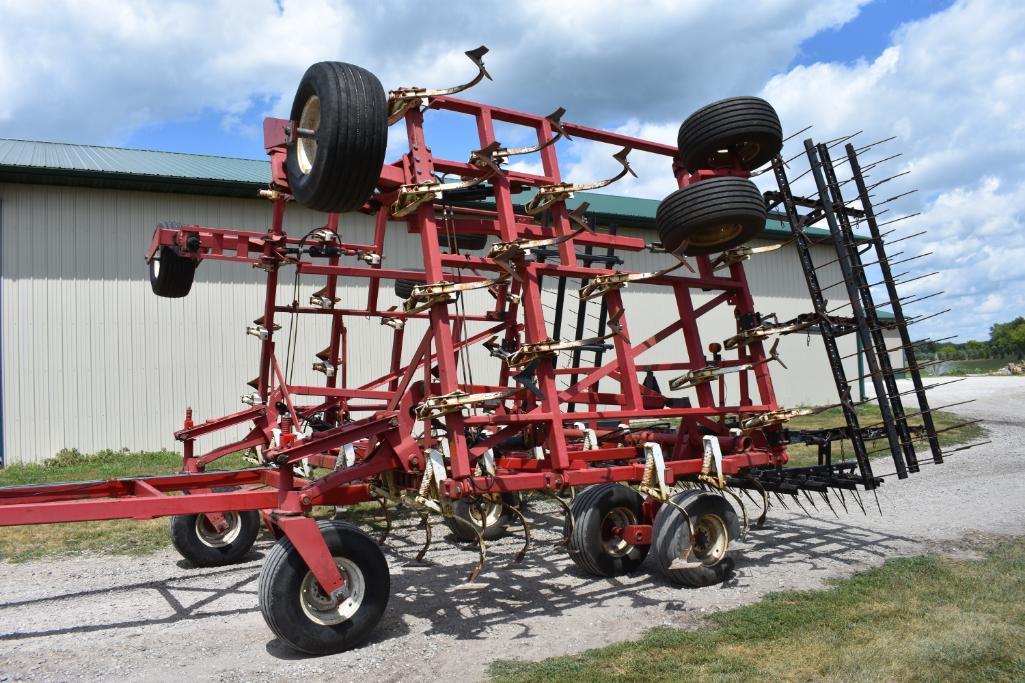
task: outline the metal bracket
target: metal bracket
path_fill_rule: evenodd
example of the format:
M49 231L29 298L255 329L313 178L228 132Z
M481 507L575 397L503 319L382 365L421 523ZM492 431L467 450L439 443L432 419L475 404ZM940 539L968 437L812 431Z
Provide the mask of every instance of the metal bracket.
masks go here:
M726 250L717 256L711 263L713 272L729 266L733 264L749 260L752 256L777 250L794 242L796 240L792 239L781 243L757 247L751 247L743 245Z
M498 265L511 274L513 272L508 262L526 255L530 250L554 246L574 238L585 231L593 233L594 229L584 217L590 203L584 202L568 215L569 220L578 227L575 231L566 235L548 238L530 239L519 239L508 242L496 242L488 253L487 258L498 261Z
M309 299L311 305L327 310L333 309L336 303L340 301L340 297L328 297L322 289L321 291L313 294Z
M466 406L484 402L502 399L520 391L521 387L513 387L508 389L500 391L471 394L457 390L448 394L428 398L414 407L414 414L417 420L428 420L451 413L459 412Z
M644 446L645 460L645 468L642 480L638 486L641 493L649 495L660 501L667 501L672 493L667 484L665 476L665 462L660 444L653 442L645 442Z
M602 296L611 290L620 289L632 282L638 282L663 276L682 267L694 272L693 267L685 260L675 254L674 255L680 262L659 271L639 273L616 273L608 275L602 275L591 278L588 284L578 290L578 296L580 300L585 301Z
M498 148L499 143L494 142L486 147L471 153L471 160L478 165L489 168L490 172L478 177L465 177L455 182L443 183L434 178L427 182L410 184L400 186L397 197L390 208L392 216L397 218L411 214L424 203L433 201L444 192L471 188L502 172L498 164L494 159L494 155Z
M623 310L608 320L607 324L613 331L605 335L584 339L565 341L551 339L533 344L524 344L517 350L509 354L504 360L509 367L516 367L528 364L535 360L556 355L558 352L598 344L609 338L622 334L622 327L618 321L622 316Z
M800 409L784 409L782 408L775 411L771 411L759 414L741 421L741 428L744 430L753 430L784 423L795 417L812 414L816 412L815 410L806 408Z
M770 318L775 319L777 314L771 314L761 319L758 324L740 332L736 335L725 340L723 344L726 349L732 349L778 334L782 335L805 330L819 324L822 319L817 313L807 313L799 315L786 323L769 322Z
M405 313L410 314L421 312L438 303L454 303L456 293L478 289L487 289L506 280L507 276L503 275L499 278L465 283L454 283L443 281L437 283L414 286L410 296L403 303L403 309Z
M723 457L718 438L717 436L707 435L703 437L704 453L701 472L698 477L699 481L709 484L719 489L724 489L726 485L725 479L722 467L723 461ZM711 476L711 468L714 463L716 476Z
M723 375L751 370L760 365L775 361L786 369L787 367L780 358L778 352L779 338L772 345L769 358L740 365L724 367L710 366L690 371L683 375L669 380L669 387L673 390L678 390L709 382L716 378Z
M312 370L323 373L328 377L333 377L336 373L336 366L326 361L319 361L312 364Z
M571 198L574 192L598 189L607 186L628 174L637 176L630 166L627 157L631 150L628 146L624 148L612 156L614 159L622 165L622 170L614 176L605 180L587 184L575 184L564 182L552 185L539 187L536 194L524 207L526 212L533 215L541 212L556 203Z
M544 142L532 146L516 148L501 148L496 151L494 157L495 161L499 164L506 162L510 156L529 154L538 152L554 144L560 139L564 137L568 140L572 140L572 137L566 132L561 123L561 118L565 113L565 109L561 107L545 117L555 134L554 136ZM477 163L472 157L470 162Z
M459 93L472 87L485 78L492 80L484 65L482 58L489 51L486 46L482 45L477 48L463 53L479 68L476 76L465 84L443 89L432 89L416 87L402 87L389 92L389 109L388 124L391 125L402 119L409 110L422 104L425 99Z

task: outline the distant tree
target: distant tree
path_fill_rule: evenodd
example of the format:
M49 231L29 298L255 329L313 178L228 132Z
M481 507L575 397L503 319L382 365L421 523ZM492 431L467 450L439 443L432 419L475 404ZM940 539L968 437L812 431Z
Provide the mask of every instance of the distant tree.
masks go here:
M1025 317L1019 317L1007 323L995 323L990 330L990 345L995 355L999 356L1020 358L1025 357Z

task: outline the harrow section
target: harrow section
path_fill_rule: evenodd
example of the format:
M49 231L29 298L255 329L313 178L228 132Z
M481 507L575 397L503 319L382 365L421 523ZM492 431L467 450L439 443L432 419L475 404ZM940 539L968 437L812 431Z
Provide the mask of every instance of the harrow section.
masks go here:
M457 539L477 543L480 560L470 579L485 566L486 542L522 525L527 548L531 533L521 503L527 492L546 496L566 512L565 544L581 570L601 577L634 571L652 551L663 574L680 585L700 586L722 581L734 564L728 545L748 530L748 514L735 490L761 493L763 521L770 494L877 488L866 442L886 438L901 477L919 469L912 440L924 434L936 463L943 460L889 266L883 275L925 425L909 427L888 354L851 219L867 222L879 263L887 260L855 149L846 148L861 208L849 208L825 145L805 144L821 200L793 196L781 158L782 134L772 106L754 97L724 100L697 111L681 127L679 148L568 123L562 110L541 117L451 97L488 76L482 48L466 53L478 71L466 84L449 89L402 88L386 94L372 73L345 63L312 65L300 84L289 120L266 119L264 130L273 178L264 195L274 206L267 231L166 223L158 226L147 254L153 291L164 297L185 297L203 260L233 261L267 272L262 313L245 331L260 342L259 365L242 411L196 424L189 409L177 436L184 453L182 475L0 489L0 525L171 516L176 547L195 564L224 564L246 554L257 513L278 541L261 574L260 603L269 627L284 641L305 652L324 653L355 647L370 633L388 603L388 567L378 545L352 524L313 519L314 508L376 501L385 513L401 505L420 514L430 539L430 516L441 515ZM786 420L807 410L786 409L776 402L768 365L780 360L775 343L766 353L765 339L814 327L821 331L847 426L818 432L787 432ZM663 200L657 215L658 243L618 234L614 226L597 226L585 203L570 211L572 193L607 186L631 173L631 152L665 156L681 188ZM749 246L774 206L783 206L807 281L814 311L784 323L756 311L742 262L784 245ZM388 367L357 387L350 381L349 324L355 318L375 319L392 330ZM860 336L884 417L882 425L860 426L836 339L846 333ZM570 183L561 176L556 143L573 137L607 145L621 169L611 178ZM435 111L457 112L474 120L479 144L466 161L435 158L425 136L424 119ZM826 220L853 313L844 318L829 309L811 255L808 226ZM311 366L325 377L322 386L293 382L294 322L298 316L328 316L330 336ZM393 230L419 237L423 268L388 268L384 238ZM323 226L299 236L285 234L283 215L292 200L326 213ZM671 310L627 310L622 290L638 283L668 292ZM307 302L278 300L279 277L284 271L323 283ZM737 334L725 340L701 339L700 320L722 308L737 320ZM787 469L787 444L798 441L820 445L818 466ZM372 241L351 241L343 214L356 210L376 217ZM538 142L521 148L504 147L495 135L496 122L525 128ZM643 272L620 268L625 253L667 253L665 267ZM388 125L404 122L408 150L392 163L384 161ZM198 453L199 438L248 424L244 438ZM236 471L210 471L219 458L238 451L248 452L255 467ZM748 178L769 163L781 189L764 196ZM339 287L365 282L363 305L342 308ZM834 462L829 445L840 438L853 442L855 461ZM540 174L510 170L511 157L538 154ZM676 349L672 362L646 363L643 354L658 344ZM488 354L490 376L474 379L469 351ZM656 332L641 339L630 331L641 319L664 318ZM382 306L380 290L392 284L403 305ZM492 297L485 310L466 311L475 291ZM723 381L734 374L739 391L727 401ZM656 372L674 372L666 395ZM427 324L418 339L412 320ZM554 307L542 298L554 289Z

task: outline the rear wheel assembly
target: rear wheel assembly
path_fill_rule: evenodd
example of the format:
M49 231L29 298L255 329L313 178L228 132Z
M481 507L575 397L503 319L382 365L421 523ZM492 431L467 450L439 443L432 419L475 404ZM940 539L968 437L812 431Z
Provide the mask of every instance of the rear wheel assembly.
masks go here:
M463 541L477 541L477 536L473 529L477 530L485 540L495 540L504 536L509 525L516 521L515 514L509 508L516 504L515 496L511 494L504 494L500 496L484 497L477 499L458 499L452 503L454 516L459 519L446 517L445 522L456 538Z
M692 587L702 587L721 583L732 571L734 563L727 551L731 541L740 536L740 526L735 511L723 497L695 490L687 490L673 496L670 503L662 504L655 518L652 531L652 547L660 570L672 583Z
M259 533L261 524L259 512L252 510L239 512L224 512L223 516L228 528L218 530L205 514L174 516L170 518L170 529L172 544L181 556L197 567L208 567L221 566L237 563L249 553Z
M328 212L345 212L359 209L370 197L377 183L384 160L387 141L387 98L379 81L372 73L354 65L338 62L321 62L310 66L302 78L293 102L290 119L298 125L287 148L286 169L291 193L297 202L312 209Z
M186 296L191 290L199 260L181 254L177 246L163 245L149 262L149 277L152 291L159 296L167 298L181 298ZM156 228L161 229L180 230L181 223L162 222Z
M350 649L361 643L372 631L384 613L390 593L390 576L387 561L377 544L364 532L349 523L333 520L318 523L328 547L345 582L343 600L335 601L323 591L297 550L286 536L280 539L268 555L259 578L258 592L260 608L266 622L277 637L296 650L315 655L330 654Z
M683 122L678 132L678 146L681 163L689 172L733 166L737 162L746 170L752 170L769 162L780 150L783 144L782 129L777 113L769 103L757 97L732 97L712 103L696 111Z
M595 576L610 577L630 573L641 566L650 546L630 543L616 532L627 526L643 523L643 498L634 490L620 484L607 483L590 486L574 499L571 507L574 523L569 545L570 556L577 565L586 572Z
M693 183L672 193L661 202L656 213L656 225L662 245L667 251L689 255L699 255L715 253L747 242L764 229L767 213L764 200L758 188L748 179L730 176L719 176Z

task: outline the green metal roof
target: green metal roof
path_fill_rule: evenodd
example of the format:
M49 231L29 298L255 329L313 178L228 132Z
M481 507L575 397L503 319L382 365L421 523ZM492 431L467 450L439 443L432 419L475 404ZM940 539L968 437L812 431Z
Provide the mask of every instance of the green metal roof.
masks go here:
M14 182L241 197L255 197L258 190L266 187L271 179L268 160L260 160L90 145L6 139L0 139L0 182ZM590 204L589 212L604 220L614 220L627 226L651 228L660 200L581 192L566 203L572 210L585 201ZM791 234L789 227L781 220L771 217L762 236L788 238ZM526 202L532 194L522 193L516 197L517 202ZM808 232L813 235L827 235L828 231L812 228Z

